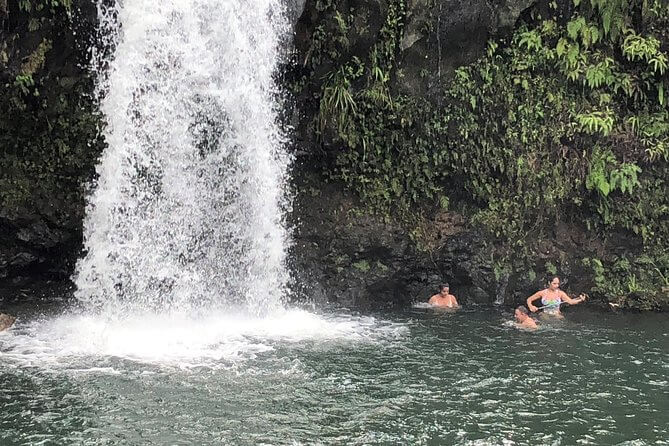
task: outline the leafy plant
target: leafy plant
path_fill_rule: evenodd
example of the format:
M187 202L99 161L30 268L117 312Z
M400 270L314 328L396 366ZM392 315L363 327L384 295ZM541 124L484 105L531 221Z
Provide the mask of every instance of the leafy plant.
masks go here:
M351 120L351 115L357 111L357 106L351 90L351 83L349 77L355 74L349 66L339 68L338 70L328 75L323 87L322 98L320 103L319 118L319 128L321 132L326 128L330 121L336 123L339 133L344 135Z
M576 120L580 126L580 129L590 134L600 134L603 136L608 136L612 131L614 123L614 117L610 110L606 110L602 111L594 111L587 113L580 113L575 116Z
M619 190L623 193L631 194L634 188L639 185L638 174L642 171L637 165L628 163L619 164L616 160L612 152L608 151L597 150L591 162L590 168L585 185L588 190L596 190L602 197L606 197L614 190Z

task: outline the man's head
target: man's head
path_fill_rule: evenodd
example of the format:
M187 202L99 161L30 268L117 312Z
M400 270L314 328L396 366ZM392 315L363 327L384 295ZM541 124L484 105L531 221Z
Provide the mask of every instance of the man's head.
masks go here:
M440 287L440 293L443 295L448 295L449 293L449 284L447 283L442 283Z
M527 309L523 306L518 306L515 310L514 314L516 319L520 322L523 322L526 318L530 317Z

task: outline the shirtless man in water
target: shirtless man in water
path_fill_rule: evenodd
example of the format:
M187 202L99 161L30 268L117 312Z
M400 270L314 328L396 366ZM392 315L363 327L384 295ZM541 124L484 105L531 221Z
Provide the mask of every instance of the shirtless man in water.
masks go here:
M449 293L449 285L450 284L446 283L441 286L441 292L432 296L429 300L428 303L434 306L446 308L451 308L456 309L460 307L454 295Z
M532 330L537 329L537 324L535 320L530 317L527 309L523 305L516 308L514 313L516 324L519 328L529 329Z

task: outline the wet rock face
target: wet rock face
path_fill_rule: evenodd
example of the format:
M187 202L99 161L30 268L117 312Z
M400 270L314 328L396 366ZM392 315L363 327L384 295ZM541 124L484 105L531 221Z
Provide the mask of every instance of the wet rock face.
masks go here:
M516 305L524 303L528 296L545 287L557 268L564 289L571 297L592 287L592 274L579 260L596 252L612 252L600 240L588 238L581 228L561 223L555 227L555 233L531 241L535 249L532 258L516 258L512 263L496 264L493 253L494 240L489 240L464 216L452 211L439 211L412 227L401 223L391 216L370 215L351 194L344 191L341 185L329 184L303 173L295 181L296 194L293 210L289 217L293 232L293 242L289 258L294 276L297 299L305 298L319 304L334 303L359 309L404 306L426 301L439 291L440 283L449 282L451 290L461 304L493 304Z
M294 241L291 254L296 281L302 294L319 303L330 302L361 308L403 306L426 301L438 291L440 283L448 280L452 291L462 303L491 303L495 298L496 284L492 268L476 255L482 250L479 238L463 228L463 219L456 213L437 214L425 230L430 238L430 246L419 249L406 228L393 221L367 214L352 199L335 186L319 188L302 187L309 192L299 194L295 202L294 217Z
M286 16L292 29L294 28L301 15L303 14L306 4L307 0L287 0L285 4L286 6Z
M49 227L44 221L36 221L26 227L20 228L17 234L17 239L27 244L37 246L42 246L45 248L52 248L67 240L68 236L63 231Z
M82 204L76 203L57 203L54 199L54 203L33 202L34 208L20 208L11 213L0 211L0 228L2 232L0 239L0 284L7 285L25 278L64 279L70 275L81 243L80 219L83 214Z
M482 55L489 38L511 30L522 12L534 4L536 0L407 0L403 31L400 39L397 70L392 77L393 88L396 92L411 95L423 95L430 94L459 67L472 62ZM353 56L365 59L369 50L377 43L389 8L389 2L377 0L361 0L357 1L345 1L335 4L340 17L352 16L352 25L346 37L350 54L342 54L341 61L349 60ZM312 48L311 36L317 27L334 19L319 10L317 0L307 0L300 9L289 7L289 11L303 10L302 14L294 26L298 52L307 58ZM315 71L326 73L331 67L324 67ZM290 4L301 2L294 0Z
M47 219L35 216L30 219L27 215L23 215L19 218L15 219L0 216L0 225L3 229L3 236L0 242L0 283L16 281L25 278L40 278L63 279L68 277L70 273L79 248L80 238L76 227L60 227Z
M0 73L0 135L0 181L2 188L0 195L0 287L10 286L24 280L49 279L64 279L69 276L81 246L84 206L83 185L92 179L96 160L102 148L102 143L95 140L99 119L89 100L81 100L91 95L93 84L86 69L90 57L89 50L95 40L97 24L96 2L75 2L69 14L63 12L63 1L48 8L19 8L16 2L9 2L4 10L0 0ZM25 70L26 61L34 59L39 52L41 61L29 70L35 86L34 93L19 95L13 86L17 75ZM39 23L36 28L28 24Z
M442 78L448 78L453 71L460 66L470 63L481 56L488 40L493 35L502 33L511 29L522 12L533 4L535 0L470 1L458 0L435 1L427 0L413 0L408 2L406 26L400 45L401 53L396 79L397 89L406 94L426 92L441 82Z

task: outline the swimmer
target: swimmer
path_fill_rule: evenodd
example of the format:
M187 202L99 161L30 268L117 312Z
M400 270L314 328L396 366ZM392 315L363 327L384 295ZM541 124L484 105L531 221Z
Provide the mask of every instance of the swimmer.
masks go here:
M532 313L537 312L539 309L543 309L543 313L553 316L562 317L560 310L560 305L563 303L567 303L571 305L575 305L583 302L587 298L583 293L576 299L570 298L566 293L559 289L560 283L560 279L557 277L553 277L549 283L549 287L543 290L538 291L526 299L527 306ZM541 300L542 307L537 307L532 303L540 298Z
M459 306L455 296L449 293L449 283L443 283L440 288L441 289L440 293L434 295L429 299L428 303L432 305L437 307L457 309Z
M515 310L514 315L517 327L527 329L534 330L538 328L536 321L531 317L530 317L527 309L523 306L518 306Z

